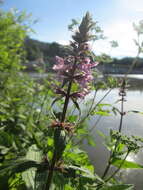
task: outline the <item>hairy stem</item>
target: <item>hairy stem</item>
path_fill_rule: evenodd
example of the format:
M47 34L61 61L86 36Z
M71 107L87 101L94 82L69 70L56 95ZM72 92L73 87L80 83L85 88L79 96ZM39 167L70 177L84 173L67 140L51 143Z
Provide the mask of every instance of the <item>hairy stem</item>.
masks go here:
M76 63L77 61L76 58L73 66L72 74L70 75L72 76L70 81L69 82L68 88L67 91L65 98L65 102L64 103L62 115L61 120L61 122L64 122L66 117L66 114L70 98L70 94L72 86L73 81L73 77L76 69ZM48 177L45 190L50 190L50 188L53 176L54 168L57 160L56 153L56 149L59 147L55 147L55 148L51 164L51 167L50 168ZM59 135L60 137L60 132Z

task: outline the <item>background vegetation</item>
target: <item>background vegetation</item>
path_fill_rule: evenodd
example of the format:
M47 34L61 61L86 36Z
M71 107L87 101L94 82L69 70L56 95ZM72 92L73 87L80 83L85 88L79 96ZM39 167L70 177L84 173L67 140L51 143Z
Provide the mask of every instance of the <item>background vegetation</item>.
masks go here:
M122 121L125 114L123 107L125 98L126 78L119 84L110 77L105 84L102 80L95 84L93 79L93 85L89 89L82 83L76 83L80 78L88 80L83 74L87 74L91 79L91 73L85 69L83 73L79 71L75 77L74 72L75 63L71 69L73 75L65 75L66 71L62 72L61 76L66 76L68 80L62 80L62 87L59 79L56 81L52 74L48 74L48 76L39 80L30 78L26 73L22 72L24 68L25 56L31 61L42 56L47 61L52 60L55 54L65 58L58 58L63 67L63 59L67 58L72 58L86 61L87 63L93 63L95 58L90 50L86 46L88 41L97 38L101 31L99 30L89 13L85 15L80 23L76 25L77 29L73 36L73 42L70 47L64 47L56 43L49 44L43 43L27 38L29 28L25 22L25 14L16 12L5 12L1 11L0 14L0 78L0 189L5 190L46 190L50 189L65 190L70 190L74 189L85 190L99 189L104 190L125 190L133 189L133 185L129 184L124 184L116 178L121 168L143 168L143 166L136 163L126 161L127 156L131 153L137 153L142 147L143 139L138 137L129 137L121 134L122 130ZM91 163L86 152L79 146L83 139L87 139L90 145L94 146L94 142L91 135L88 132L87 120L95 115L108 115L110 112L120 115L120 122L118 131L111 131L110 136L107 138L103 135L105 139L108 139L106 146L110 152L110 156L103 175L99 177ZM94 102L96 97L97 91L101 89L108 89L106 96L109 94L113 87L120 86L120 93L121 111L109 105L105 105L101 103L105 96L101 98L99 102ZM92 100L84 104L83 100L79 103L78 99L81 95L85 96L88 90L92 90L95 94ZM109 173L112 164L116 167L113 173ZM83 90L85 94L80 94L78 89ZM91 35L92 30L96 31L95 35ZM45 70L40 69L40 73L44 73ZM85 104L85 110L80 108ZM108 106L112 109L103 109ZM72 63L71 59L66 62ZM98 75L95 70L94 76ZM89 110L87 110L87 105L89 105Z

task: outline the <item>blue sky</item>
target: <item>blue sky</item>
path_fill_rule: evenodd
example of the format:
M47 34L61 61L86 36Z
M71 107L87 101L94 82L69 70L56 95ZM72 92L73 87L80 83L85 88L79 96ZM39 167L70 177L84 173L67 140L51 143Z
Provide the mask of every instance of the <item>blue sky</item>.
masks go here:
M136 52L136 48L132 40L137 37L132 27L132 23L143 19L143 0L22 0L4 0L3 9L8 10L11 8L16 8L20 10L26 10L27 13L32 13L33 19L38 19L38 23L31 27L35 30L36 34L32 34L32 38L38 39L42 41L49 42L56 41L63 44L67 44L70 39L71 34L68 30L67 27L70 22L72 18L81 19L84 14L88 11L93 15L93 19L99 22L99 26L103 29L105 34L109 38L105 41L101 41L95 42L93 46L93 50L98 54L104 52L114 56L120 57L125 56L135 56ZM111 49L109 46L109 40L117 40L119 44L119 47L115 49Z

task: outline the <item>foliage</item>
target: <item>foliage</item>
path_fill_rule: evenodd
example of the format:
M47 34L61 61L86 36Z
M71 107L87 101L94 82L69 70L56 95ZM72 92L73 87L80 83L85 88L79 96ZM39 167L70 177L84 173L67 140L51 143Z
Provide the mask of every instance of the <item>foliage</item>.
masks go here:
M27 28L19 23L23 21L23 19L24 15L22 14L15 17L13 11L6 13L1 10L0 11L0 29L1 27L0 34L0 50L1 48L0 60L1 64L0 65L0 72L7 71L19 70L21 67L21 65L16 63L20 62L23 54L23 43L26 33Z
M137 153L142 146L140 144L143 140L137 137L128 137L121 134L121 132L111 131L110 138L106 145L111 152L111 156L106 170L102 177L98 176L95 171L93 166L90 161L86 152L78 145L83 139L87 139L89 144L95 146L94 140L90 136L88 132L87 120L94 115L106 116L112 113L120 114L122 119L124 114L123 110L120 111L110 105L101 102L118 83L110 77L104 85L101 81L95 85L91 71L92 67L97 65L95 58L89 47L88 41L103 38L103 33L99 26L92 19L90 14L86 13L81 22L73 21L69 28L76 32L72 35L72 41L69 48L60 47L57 43L45 44L25 38L27 35L27 25L23 24L25 16L23 13L18 14L11 12L1 12L0 19L0 25L1 29L0 34L0 73L1 71L0 80L0 155L0 189L8 190L32 190L65 189L70 190L75 189L84 190L100 189L104 190L117 189L133 189L133 185L115 182L115 176L121 168L143 168L139 164L126 161L127 156L131 152ZM21 63L25 58L24 47L24 43L27 43L26 47L29 59L32 60L41 56L43 52L47 60L56 54L62 57L56 57L57 62L54 69L59 77L58 80L50 73L45 77L34 79L23 72L23 67ZM83 109L80 100L83 102L85 97L91 90L95 91L94 98L85 104L86 110ZM109 88L107 93L97 104L95 100L98 90ZM108 170L110 169L110 165L114 165L118 168L111 176L107 177ZM123 103L125 94L124 81L120 88L120 94ZM42 67L39 71L41 75L45 73Z

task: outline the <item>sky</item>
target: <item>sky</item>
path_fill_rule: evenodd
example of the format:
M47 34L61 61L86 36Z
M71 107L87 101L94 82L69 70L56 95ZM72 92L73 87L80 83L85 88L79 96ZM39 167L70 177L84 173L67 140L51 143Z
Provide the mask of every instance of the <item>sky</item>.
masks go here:
M136 56L137 52L137 48L134 43L133 39L136 39L136 33L133 28L133 23L138 24L140 20L143 20L143 0L4 0L4 3L1 7L2 9L7 10L11 8L16 8L21 11L22 10L26 10L27 14L32 13L32 18L38 20L38 22L32 26L36 33L31 35L32 38L37 39L41 41L47 42L51 42L55 41L62 44L68 44L72 34L68 30L68 26L73 18L80 20L84 16L87 11L89 11L93 17L93 20L98 21L98 25L104 30L104 34L108 39L104 40L95 41L92 47L95 54L107 53L113 57ZM111 48L109 41L114 40L118 41L119 47L115 48Z

